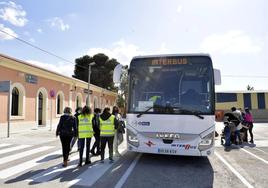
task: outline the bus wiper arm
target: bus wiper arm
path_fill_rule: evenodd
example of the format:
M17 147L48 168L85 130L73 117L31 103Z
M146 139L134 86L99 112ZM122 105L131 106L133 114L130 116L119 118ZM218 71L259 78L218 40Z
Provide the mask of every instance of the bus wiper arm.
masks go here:
M147 112L153 108L153 106L150 107L144 111L139 113L136 117L138 117L138 118L142 116L143 114Z
M204 116L200 115L198 111L192 110L184 109L177 107L173 107L173 109L177 109L181 111L182 112L188 113L197 117L201 119L204 119Z

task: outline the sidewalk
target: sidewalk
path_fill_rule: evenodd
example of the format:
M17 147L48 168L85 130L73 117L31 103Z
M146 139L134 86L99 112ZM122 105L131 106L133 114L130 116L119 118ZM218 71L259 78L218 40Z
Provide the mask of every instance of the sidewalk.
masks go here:
M8 142L11 143L28 144L39 144L52 141L56 139L57 139L55 135L56 127L57 126L56 124L52 126L52 130L50 132L50 126L42 127L16 127L12 127L11 125L9 138L7 138L7 127L1 126L0 129L0 143ZM34 139L34 143L33 142Z

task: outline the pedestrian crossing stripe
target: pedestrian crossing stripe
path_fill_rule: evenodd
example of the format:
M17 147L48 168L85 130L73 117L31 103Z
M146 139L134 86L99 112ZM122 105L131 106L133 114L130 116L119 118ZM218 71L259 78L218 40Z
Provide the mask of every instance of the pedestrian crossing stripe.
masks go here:
M5 144L0 144L0 148L5 147L10 145L12 144L8 144L4 143Z
M4 179L6 180L10 178L18 175L28 171L33 168L40 165L40 166L46 163L51 160L55 159L62 155L62 150L60 149L27 161L20 163L15 166L8 167L0 170L0 179ZM81 168L88 168L77 177L68 183L69 186L74 185L93 185L108 169L112 167L112 164L108 164L108 152L106 152L105 159L106 162L103 164L99 163L100 157L92 157L91 159L93 164ZM29 182L33 182L44 183L49 181L63 173L71 169L76 169L78 164L79 157L79 153L78 153L70 157L69 165L65 168L62 167L62 162L61 162L46 169L41 171L40 173L36 174L23 181ZM17 152L18 150L26 149L31 147L31 145L22 145L18 146L10 144L1 144L0 147L11 146L8 148L3 148L0 152L4 153L16 152L8 156L0 157L0 165L15 161L31 155L40 153L51 149L56 146L42 146L37 148L29 149ZM126 150L119 148L120 153ZM115 161L119 159L115 158ZM88 177L90 173L90 178Z
M32 146L30 145L18 145L20 146L15 146L7 148L0 150L0 154L3 154L11 152L18 150L28 148Z
M40 152L45 151L49 149L53 148L53 146L44 146L42 147L37 148L27 151L23 151L25 152L18 153L4 157L0 158L0 165L3 164L19 159L23 158L24 157L31 156L29 155L35 154Z
M70 169L78 167L77 166L78 162L75 161L78 159L79 159L79 155L74 155L76 156L71 157L69 163L69 164L66 168L62 168L62 164L59 164L55 166L53 166L49 168L48 169L41 172L26 180L24 181L31 182L39 182L37 183L47 182L55 177L59 175L63 172ZM76 162L76 164L73 163Z
M58 150L40 157L38 157L29 161L11 167L0 171L0 179L5 179L17 174L21 173L21 172L25 171L34 167L42 164L43 163L39 162L45 158L47 158L47 160L51 160L57 157L54 156L56 155L60 155L62 154L62 150Z

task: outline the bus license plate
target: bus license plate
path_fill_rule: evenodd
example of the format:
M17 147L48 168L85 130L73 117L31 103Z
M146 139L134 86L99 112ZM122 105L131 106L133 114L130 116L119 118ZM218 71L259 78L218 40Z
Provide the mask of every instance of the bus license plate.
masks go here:
M158 149L158 153L172 154L176 154L177 152L177 150L173 149Z

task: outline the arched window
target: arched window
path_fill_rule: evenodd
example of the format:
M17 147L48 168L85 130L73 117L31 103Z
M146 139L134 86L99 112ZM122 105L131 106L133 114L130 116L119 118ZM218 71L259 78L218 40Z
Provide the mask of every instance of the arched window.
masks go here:
M60 95L58 95L57 98L57 114L61 114L60 111L61 107L60 109L61 98L60 100Z
M43 121L42 123L43 118L42 120L43 114L43 99L44 101L42 92L39 92L38 99L38 125L42 125Z
M77 95L76 102L76 107L77 109L80 105L79 104L79 97Z
M86 105L90 104L89 103L89 97L87 95L86 100Z
M59 93L57 96L56 106L57 108L57 113L58 115L63 113L63 111L64 105L63 107L64 101L64 97L62 93Z
M81 107L82 107L82 97L81 93L78 93L76 97L76 108Z
M19 114L19 92L18 88L14 87L12 90L12 99L11 114L13 116L18 116Z
M93 105L94 109L98 107L98 101L97 103L98 100L96 96L94 96L94 107Z

